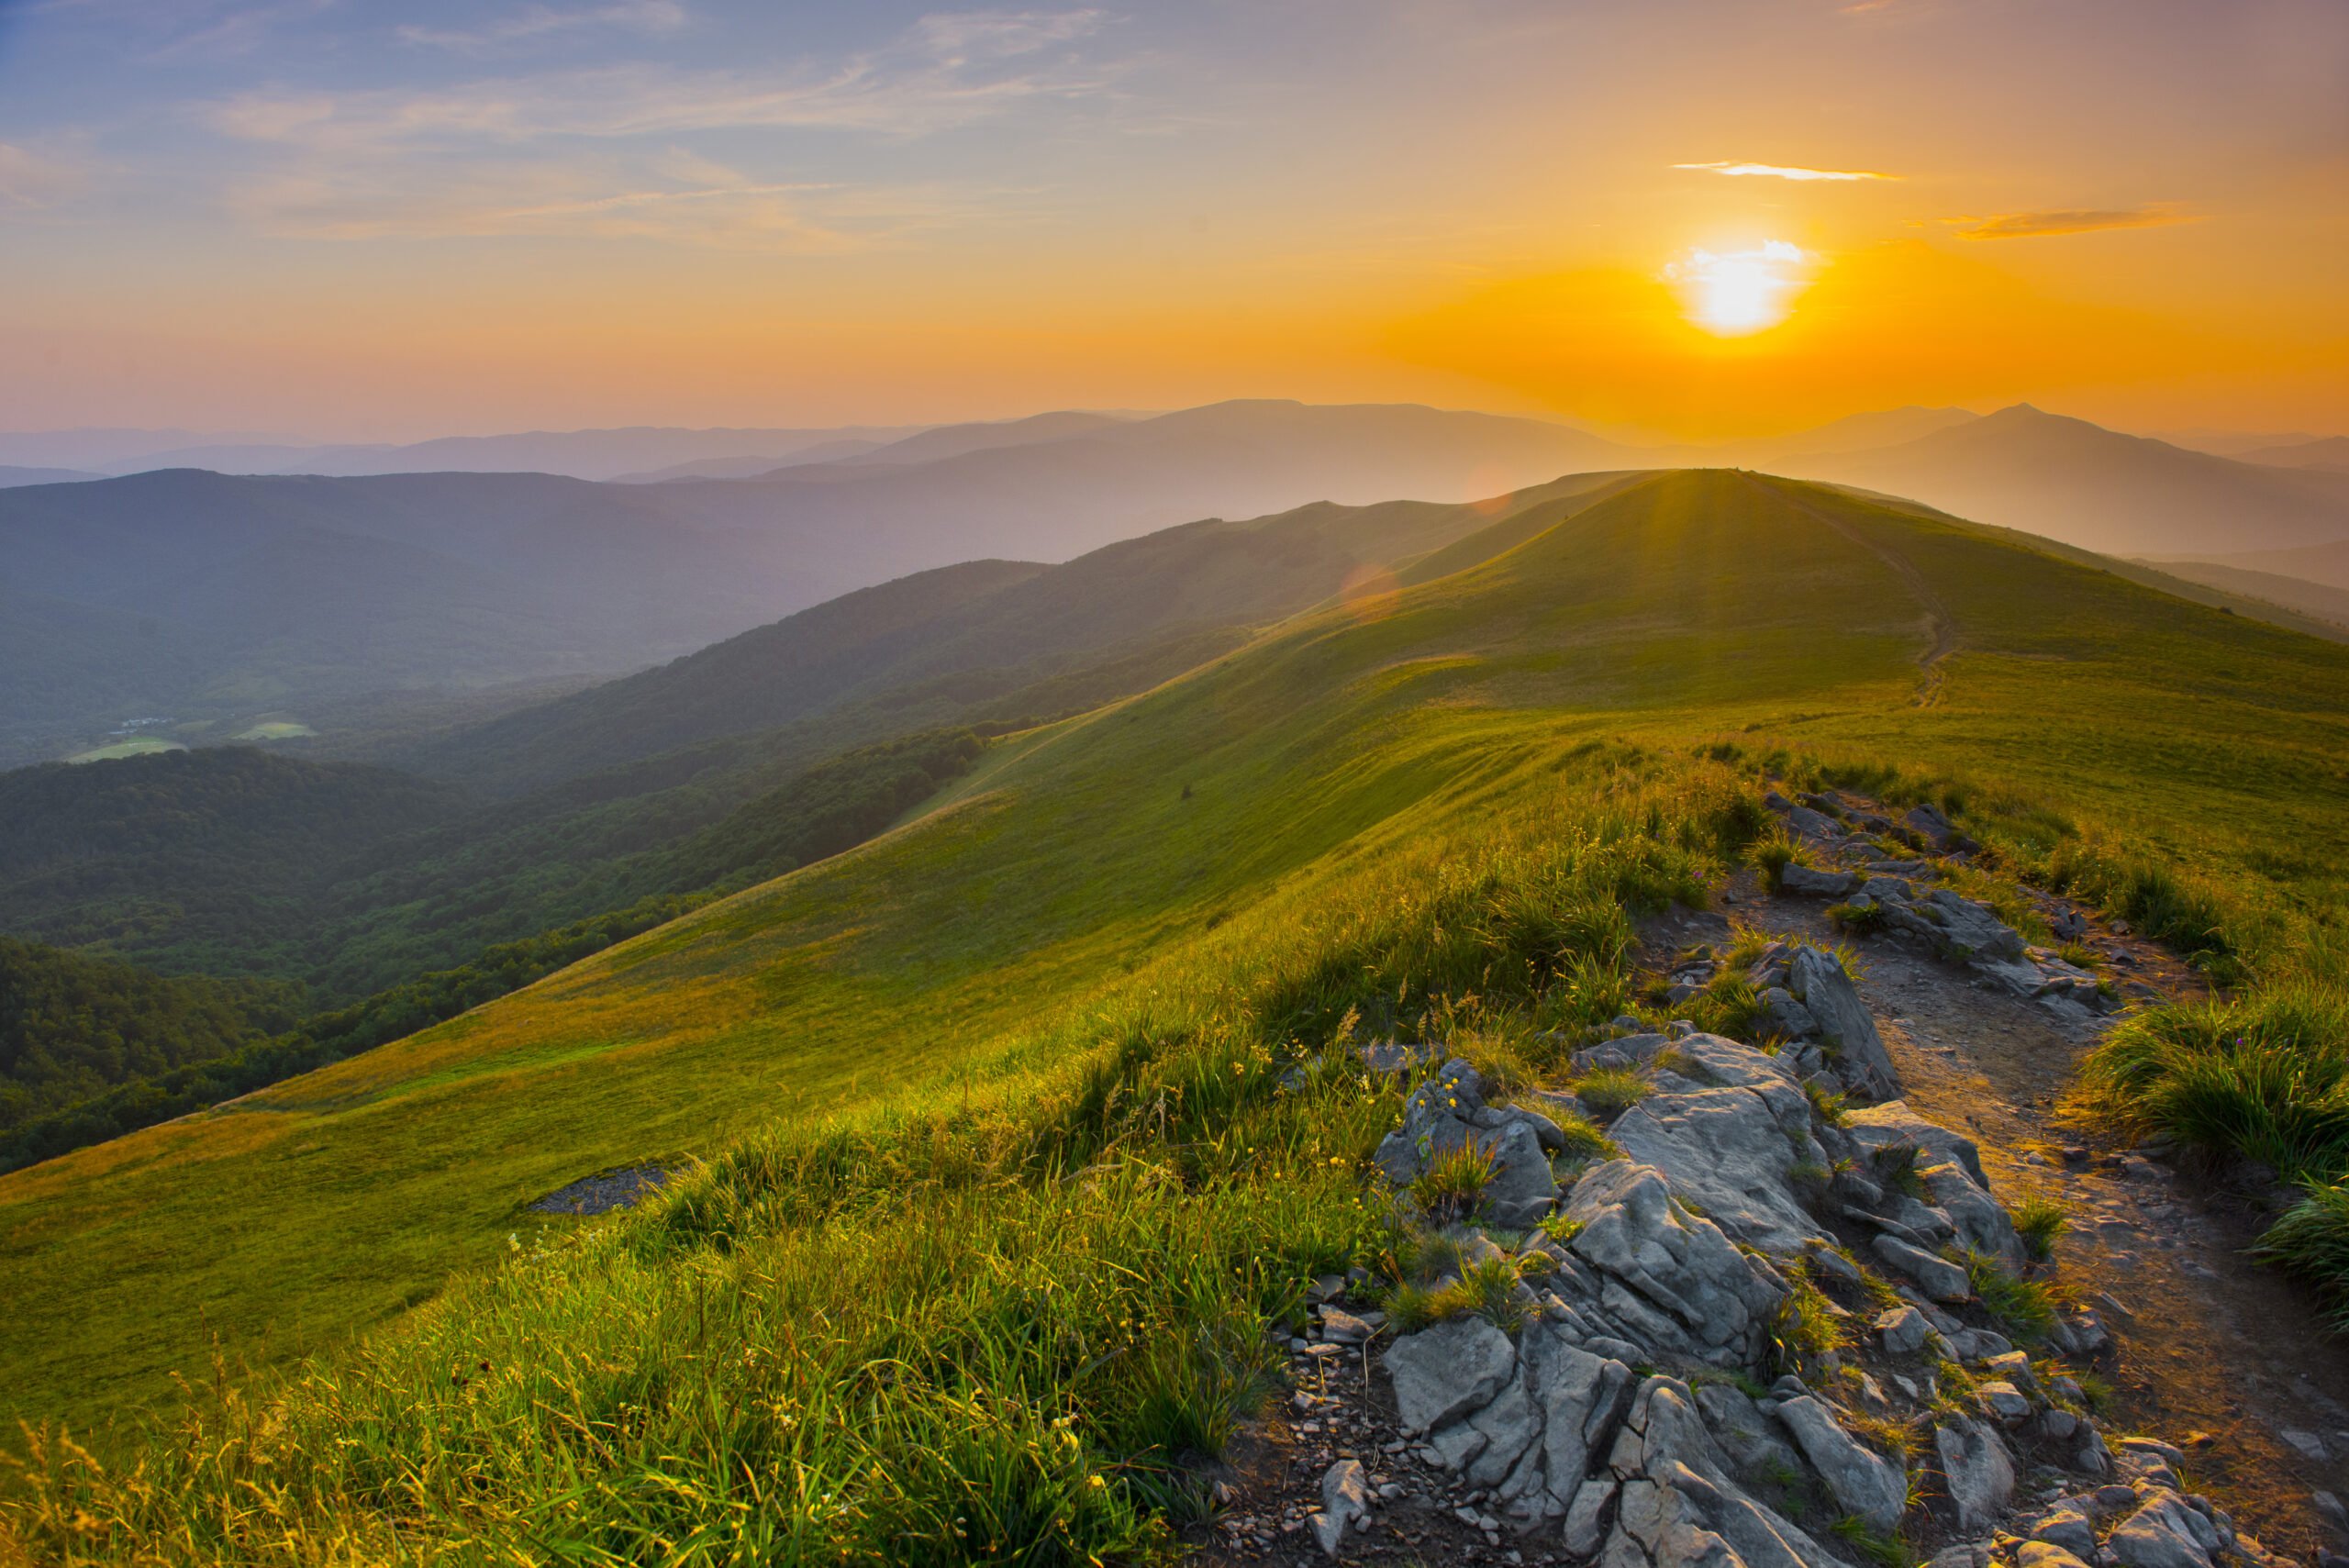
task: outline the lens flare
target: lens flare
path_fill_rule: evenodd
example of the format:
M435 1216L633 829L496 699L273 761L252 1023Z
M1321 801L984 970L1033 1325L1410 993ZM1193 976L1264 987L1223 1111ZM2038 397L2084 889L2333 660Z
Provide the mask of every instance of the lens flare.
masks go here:
M1680 289L1686 316L1696 325L1723 337L1749 335L1777 325L1789 314L1793 299L1808 283L1814 259L1795 245L1773 239L1749 250L1720 252L1697 248L1666 267L1664 276Z

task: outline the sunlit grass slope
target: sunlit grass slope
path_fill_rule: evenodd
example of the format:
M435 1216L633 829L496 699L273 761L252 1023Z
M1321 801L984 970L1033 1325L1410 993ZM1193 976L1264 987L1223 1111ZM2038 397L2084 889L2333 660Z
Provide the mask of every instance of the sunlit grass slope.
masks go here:
M1202 947L1274 929L1399 854L1427 868L1488 824L1589 789L1619 741L1678 751L1727 733L1948 771L2050 804L2267 890L2278 916L2340 906L2339 868L2349 863L2349 650L2249 623L1992 537L1810 487L1722 472L1660 475L1464 570L1304 618L1145 696L1000 746L930 815L859 851L736 896L441 1028L215 1111L0 1179L0 1401L7 1416L95 1418L156 1400L219 1343L231 1358L284 1358L393 1315L534 1232L523 1203L576 1176L622 1162L715 1151L749 1130L942 1093L1064 1050L1087 1018L1171 975L1198 974ZM1924 706L1917 661L1936 633L1919 584L1955 629L1955 648Z

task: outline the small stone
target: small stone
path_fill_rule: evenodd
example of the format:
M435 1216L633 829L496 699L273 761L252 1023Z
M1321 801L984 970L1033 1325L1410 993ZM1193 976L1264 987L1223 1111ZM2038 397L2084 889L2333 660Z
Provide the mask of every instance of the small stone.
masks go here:
M2011 1383L1998 1379L1979 1385L1979 1394L1984 1408L2002 1423L2012 1424L2028 1418L2032 1407L2030 1402Z
M2297 1429L2281 1429L2277 1434L2280 1440L2313 1463L2324 1463L2329 1462L2331 1456L2322 1440L2317 1434Z
M2023 1543L2018 1550L2016 1556L2017 1568L2087 1568L2082 1558L2063 1547L2049 1541L2033 1540Z
M1876 1317L1872 1326L1882 1340L1887 1351L1899 1354L1911 1353L1921 1348L1931 1327L1922 1314L1912 1305L1886 1310Z

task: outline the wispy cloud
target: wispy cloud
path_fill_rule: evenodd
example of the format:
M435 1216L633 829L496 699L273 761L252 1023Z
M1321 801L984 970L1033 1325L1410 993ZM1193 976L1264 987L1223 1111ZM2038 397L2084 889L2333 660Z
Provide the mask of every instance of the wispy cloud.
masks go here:
M677 30L687 19L686 8L675 0L621 0L613 4L565 9L537 3L502 18L473 29L440 29L411 25L399 28L398 37L412 44L477 54L546 36L600 28L615 28L649 34L660 34Z
M1046 47L1082 37L1100 25L1098 11L930 17L886 49L851 57L834 65L774 75L636 65L464 83L429 91L381 90L336 95L271 89L242 94L210 106L205 116L217 129L246 140L294 142L347 152L472 141L519 142L559 137L614 138L737 128L832 128L916 136L957 128L1025 101L1081 98L1107 91L1116 72Z
M1860 182L1898 180L1899 176L1876 172L1826 170L1745 161L1724 161L1678 163L1672 166L1675 170L1710 172L1731 177L1765 177L1800 182Z
M45 208L81 187L84 181L81 164L6 143L0 143L0 208L34 209Z
M2199 221L2202 217L2176 203L2162 202L2119 209L2045 209L1949 220L1959 225L1958 237L1974 239L1994 239L2063 235L2108 230L2149 228Z
M961 128L1034 105L1083 100L1112 93L1119 68L1092 60L1079 45L1105 24L1097 10L934 15L874 50L774 72L685 70L648 63L499 76L424 89L329 93L270 89L204 106L203 120L251 150L252 169L227 193L230 210L267 232L328 239L517 234L594 236L818 253L864 248L942 224L1020 210L1017 192L954 192L932 184L807 179L804 156L789 172L721 164L687 144L699 134L745 129L826 131L901 140Z

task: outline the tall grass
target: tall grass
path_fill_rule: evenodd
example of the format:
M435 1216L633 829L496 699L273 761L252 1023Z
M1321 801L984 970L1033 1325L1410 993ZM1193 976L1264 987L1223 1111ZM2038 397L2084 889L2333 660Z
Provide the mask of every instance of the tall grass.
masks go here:
M1283 1361L1269 1330L1300 1317L1311 1279L1389 1250L1391 1210L1363 1173L1408 1084L1367 1074L1334 1041L1375 1013L1464 1042L1507 1042L1628 978L1631 909L1696 895L1753 831L1739 789L1718 770L1665 787L1631 786L1436 857L1408 856L1356 873L1309 918L1216 933L1189 965L1057 1021L1009 1053L983 1088L744 1140L677 1182L646 1210L516 1254L351 1350L248 1388L225 1386L151 1431L121 1466L43 1431L0 1517L34 1558L189 1564L378 1562L1086 1563L1149 1552L1198 1502L1197 1465L1272 1389ZM1467 1281L1460 1307L1502 1315L1514 1277Z

